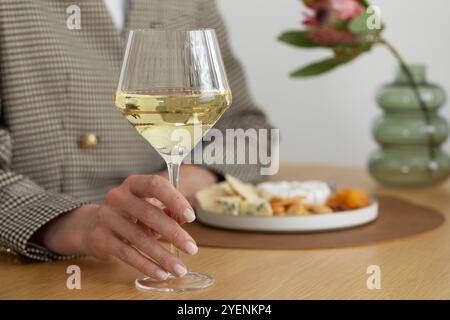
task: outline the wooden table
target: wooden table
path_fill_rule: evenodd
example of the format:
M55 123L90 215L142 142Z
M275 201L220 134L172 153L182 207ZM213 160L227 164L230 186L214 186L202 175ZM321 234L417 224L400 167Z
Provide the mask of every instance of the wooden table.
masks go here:
M394 299L450 299L450 227L447 221L444 226L428 234L416 237L378 245L354 248L323 250L250 250L222 249L201 247L198 256L184 258L191 270L204 272L213 275L217 281L213 287L201 291L185 293L143 293L136 290L133 283L138 273L131 268L117 261L101 262L91 258L51 263L28 263L6 256L0 256L0 298L19 299ZM284 164L275 179L322 179L346 186L361 186L375 193L396 195L440 209L450 220L450 181L437 187L407 190L385 188L377 185L363 168L309 165L290 165ZM66 286L66 269L71 263L81 267L81 290L68 290ZM378 265L381 269L381 290L369 290L366 285L368 276L366 272L368 265Z

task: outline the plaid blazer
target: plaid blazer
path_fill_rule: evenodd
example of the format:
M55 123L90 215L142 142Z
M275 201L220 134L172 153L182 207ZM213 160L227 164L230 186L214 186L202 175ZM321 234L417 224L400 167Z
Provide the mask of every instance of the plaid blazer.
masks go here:
M128 30L143 28L192 28L207 27L216 29L233 95L233 106L217 124L217 128L269 128L265 116L250 99L241 67L231 53L223 23L213 0L134 0L129 10L125 29L121 34L117 31L103 0L80 0L75 2L81 9L81 29L70 30L67 26L67 9L75 1L69 0L0 0L0 245L34 259L46 261L63 257L30 242L32 235L47 222L62 214L89 202L100 203L108 189L119 184L129 174L148 174L165 168L164 162L115 109L113 100ZM211 168L219 173L229 173L246 180L259 180L258 165L212 165ZM84 141L94 135L99 143L91 148L82 148Z

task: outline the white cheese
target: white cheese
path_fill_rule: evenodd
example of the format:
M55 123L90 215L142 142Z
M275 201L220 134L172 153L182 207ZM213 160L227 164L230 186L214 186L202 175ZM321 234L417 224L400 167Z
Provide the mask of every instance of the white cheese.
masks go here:
M259 184L257 188L262 190L267 193L271 194L273 196L279 196L285 198L289 198L297 196L301 196L304 197L302 201L304 204L317 205L321 205L326 203L327 199L331 196L332 192L328 184L322 181L281 181L277 182L267 182Z

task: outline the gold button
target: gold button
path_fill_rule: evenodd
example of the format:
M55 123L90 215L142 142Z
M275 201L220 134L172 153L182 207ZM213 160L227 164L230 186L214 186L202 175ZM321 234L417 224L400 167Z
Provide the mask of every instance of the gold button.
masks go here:
M0 246L0 255L16 255L18 254L9 248L4 247Z
M87 133L89 134L86 134L81 138L80 145L82 149L91 149L97 145L98 143L98 139L96 135L92 133Z

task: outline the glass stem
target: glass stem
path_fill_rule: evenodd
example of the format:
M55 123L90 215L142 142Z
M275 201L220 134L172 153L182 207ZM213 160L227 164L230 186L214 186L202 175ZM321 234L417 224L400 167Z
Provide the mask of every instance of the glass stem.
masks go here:
M179 177L179 175L181 163L167 162L169 180L170 184L176 188L178 187ZM176 256L178 259L179 257L179 250L172 244L170 244L170 252Z

